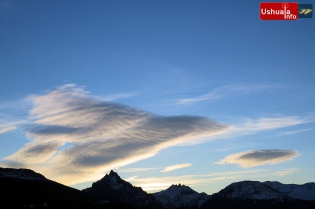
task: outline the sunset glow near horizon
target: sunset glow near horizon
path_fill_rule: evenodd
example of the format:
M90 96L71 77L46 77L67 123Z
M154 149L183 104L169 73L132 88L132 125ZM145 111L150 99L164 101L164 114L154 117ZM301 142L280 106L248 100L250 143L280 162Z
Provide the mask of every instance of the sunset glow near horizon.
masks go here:
M259 1L244 3L229 1L212 2L204 0L194 1L47 1L31 0L27 1L3 0L0 4L1 41L0 58L0 167L27 168L42 174L47 178L78 189L84 189L113 169L123 179L151 193L165 189L174 184L186 185L199 192L214 193L233 182L247 180L301 184L315 181L315 127L315 63L314 18L292 21L263 21L259 19Z

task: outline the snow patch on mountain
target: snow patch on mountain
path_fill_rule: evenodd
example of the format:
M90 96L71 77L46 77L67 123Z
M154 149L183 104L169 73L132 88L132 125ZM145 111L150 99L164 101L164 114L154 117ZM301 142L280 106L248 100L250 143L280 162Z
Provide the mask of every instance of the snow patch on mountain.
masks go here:
M292 184L283 184L279 182L275 181L266 181L268 182L263 182L264 185L267 185L272 188L295 199L312 200L314 201L315 199L315 183L307 183L302 185Z
M27 169L20 169L4 168L0 168L0 178L6 178L4 177L11 178L27 179L30 180L47 180L44 176L31 170Z
M207 200L208 200L210 196L204 193L199 194L199 193L193 190L189 187L184 185L178 184L180 185L172 185L167 189L156 193L152 193L157 200L165 209L182 208L192 208L195 206L199 207L201 205Z
M246 199L265 200L269 200L274 199L278 201L282 201L285 198L287 198L287 195L281 193L270 187L269 186L257 181L244 181L240 182L232 183L224 189L219 192L218 195L222 197L233 199L235 198L240 199Z

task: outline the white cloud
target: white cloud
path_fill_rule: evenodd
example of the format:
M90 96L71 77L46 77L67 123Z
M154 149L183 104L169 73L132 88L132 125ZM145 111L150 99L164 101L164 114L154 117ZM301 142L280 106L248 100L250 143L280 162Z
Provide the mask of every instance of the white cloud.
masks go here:
M1 134L15 130L21 125L24 124L24 125L28 123L25 121L21 121L23 120L15 121L14 123L14 120L12 118L5 115L0 114L0 117L2 117L0 120L0 134ZM11 121L12 122L7 122L7 121Z
M216 88L209 93L193 97L180 99L175 103L179 105L187 104L191 104L202 101L211 100L217 100L228 97L232 97L250 94L263 90L269 89L272 88L279 88L279 86L273 85L250 85L230 84L232 85L227 85Z
M134 175L136 176L132 176L126 179L124 180L128 182L129 182L138 178L138 176Z
M285 176L296 172L300 172L300 170L295 168L292 168L290 169L277 172L275 173L279 176Z
M313 128L310 128L306 129L302 129L293 131L289 131L280 133L273 137L277 137L287 135L291 135L296 134L302 132L309 131Z
M65 143L58 141L51 141L53 142L41 143L34 143L34 142L26 144L24 147L17 151L17 153L5 158L5 159L9 161L16 162L23 165L27 165L30 163L34 164L38 164L43 163L50 159L54 154L56 154L58 147L60 147Z
M183 168L192 166L192 164L188 163L185 163L181 164L177 164L170 166L169 166L165 168L161 171L159 172L167 172L172 171L174 170Z
M204 117L188 116L159 116L131 107L111 102L104 102L73 84L69 84L60 87L44 95L31 97L35 105L29 114L34 123L27 127L27 137L32 141L15 153L4 159L2 166L23 166L35 170L56 181L69 185L99 179L107 171L113 168L126 165L155 155L162 149L198 138L215 135L225 131L230 127L226 125ZM60 148L65 144L72 145L65 149Z
M2 134L16 129L18 127L14 126L0 126L0 134Z
M212 139L219 139L234 138L247 135L251 135L262 131L266 131L271 130L287 127L298 125L315 121L315 116L313 115L304 117L294 116L290 116L274 118L267 118L251 119L247 118L235 124L229 126L229 129L221 133L221 134L209 137L200 138L196 140L183 142L181 145L185 146L190 145L199 144L208 141Z
M246 168L253 167L268 164L272 164L270 165L281 163L290 160L297 157L300 154L296 151L288 150L275 150L269 149L271 150L251 150L234 154L229 155L223 159L222 159L218 162L214 163L217 164L221 165L228 164L237 164L241 166L239 167Z
M255 133L261 131L285 127L314 121L314 117L299 117L263 118L256 120L249 119L234 126L223 124L204 117L190 116L160 116L128 106L112 102L105 102L81 88L73 84L69 84L60 87L43 95L33 95L27 99L33 102L33 107L30 112L30 118L27 122L23 121L30 142L15 153L3 159L0 166L7 167L27 167L35 170L56 181L69 185L96 180L102 177L104 173L111 169L123 166L154 156L161 150L171 146L196 144L214 139L234 137ZM5 128L11 127L6 125L2 129L6 131L10 130Z

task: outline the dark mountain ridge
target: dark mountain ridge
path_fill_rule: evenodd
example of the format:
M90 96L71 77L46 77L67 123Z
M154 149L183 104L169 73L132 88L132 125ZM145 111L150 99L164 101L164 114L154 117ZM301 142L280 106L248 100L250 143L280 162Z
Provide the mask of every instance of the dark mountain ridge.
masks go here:
M189 187L184 185L179 184L177 185L173 185L168 188L165 190L155 193L153 193L154 196L161 205L166 209L174 209L172 208L181 209L195 209L200 207L204 202L210 198L210 196L205 193L199 193L195 191Z
M309 183L302 185L288 185L282 184L278 182L270 182L248 181L242 181L240 182L232 183L217 193L213 194L210 199L205 202L200 208L201 209L233 208L231 209L268 208L270 209L283 208L289 209L294 208L299 208L308 209L315 208L315 195L311 199L308 194L310 192L315 192L315 186L313 189L313 183ZM300 197L297 197L295 193L290 193L290 191L297 191L294 188L300 189ZM286 189L290 186L291 190Z
M27 169L0 168L0 183L1 187L0 192L0 208L25 208L33 206L41 207L60 208L68 208L71 206L75 205L79 208L85 207L95 199L91 196L86 194L76 189L69 187L63 185L53 181L47 179L42 175L31 170Z
M121 179L119 175L115 171L110 171L110 173L105 175L102 179L94 183L93 183L91 187L83 190L82 191L86 193L94 196L100 199L105 199L111 202L122 202L131 206L138 208L163 209L163 207L158 203L153 195L143 191L141 187L136 187L125 181Z
M165 190L155 193L149 194L140 187L136 187L121 179L117 173L112 171L90 187L81 191L63 185L45 178L44 176L31 170L27 169L0 168L0 208L26 208L32 206L39 208L107 208L115 209L122 208L126 209L130 208L137 209L203 209L231 208L233 209L262 208L266 208L270 209L283 208L290 209L292 208L315 209L315 183L307 183L302 185L290 184L284 184L277 182L244 181L232 183L217 193L210 196L204 193L199 193L187 186L183 185L173 185Z

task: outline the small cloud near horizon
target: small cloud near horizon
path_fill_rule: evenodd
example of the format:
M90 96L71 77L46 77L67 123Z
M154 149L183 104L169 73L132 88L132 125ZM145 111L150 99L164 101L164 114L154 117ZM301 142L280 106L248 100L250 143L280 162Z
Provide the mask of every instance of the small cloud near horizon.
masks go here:
M169 166L165 168L161 171L159 171L163 173L179 169L189 167L193 165L189 163L183 163L181 164L174 164L176 165Z
M219 165L232 164L237 164L241 167L243 168L247 168L259 166L267 164L271 165L280 163L291 160L300 155L297 151L289 150L275 150L269 149L271 150L251 150L234 154L229 155L223 159L217 162L214 163Z
M300 170L295 168L290 169L277 172L275 173L279 176L285 176L296 172L300 172Z

